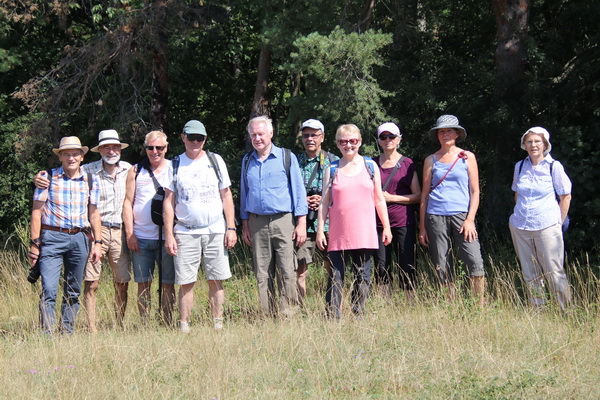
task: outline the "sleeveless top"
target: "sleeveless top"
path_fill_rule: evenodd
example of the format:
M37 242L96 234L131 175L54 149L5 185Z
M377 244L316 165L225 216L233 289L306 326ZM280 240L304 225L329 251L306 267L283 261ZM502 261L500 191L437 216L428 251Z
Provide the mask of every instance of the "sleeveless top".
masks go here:
M407 195L412 193L411 186L416 167L412 159L405 157L400 167L392 178L388 186L386 191L393 195ZM409 204L389 203L387 204L390 227L403 227L416 224L416 204ZM380 168L382 186L386 182L395 167L387 168L382 168L379 164L379 155L373 159ZM377 226L381 228L382 225L379 219L377 219Z
M374 184L368 171L365 166L357 176L346 176L338 169L331 188L331 196L333 196L333 203L329 209L329 234L328 251L334 251L358 249L375 249L379 248L376 227L376 213L374 199Z
M427 214L449 216L469 211L470 198L469 181L467 170L467 163L465 159L459 159L452 169L441 183L430 192L428 201L427 210ZM432 179L431 184L432 188L442 179L453 163L446 164L438 161L432 156L434 162L432 172Z
M152 222L151 215L151 200L156 191L153 181L146 168L141 168L135 182L135 194L133 204L134 233L138 239L153 240L158 240L159 236L159 227ZM172 170L171 161L167 161L167 164L159 174L154 175L161 186L167 187L169 182L172 178ZM140 168L138 164L135 168Z

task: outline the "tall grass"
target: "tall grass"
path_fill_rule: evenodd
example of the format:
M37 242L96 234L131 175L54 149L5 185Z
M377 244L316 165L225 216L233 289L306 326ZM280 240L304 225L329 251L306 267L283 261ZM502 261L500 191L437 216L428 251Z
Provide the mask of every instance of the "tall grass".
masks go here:
M135 285L129 288L130 300L123 327L115 327L113 312L113 291L108 267L102 275L98 301L99 334L86 333L84 315L79 315L75 335L48 337L39 333L37 307L40 283L32 286L25 279L26 266L18 246L6 246L0 253L0 398L80 398L271 399L320 398L519 399L593 399L600 391L600 338L597 332L598 275L587 259L570 260L568 272L577 300L577 308L566 315L552 305L542 310L529 309L523 295L521 277L513 255L499 247L487 252L488 285L490 292L486 307L480 311L468 294L465 274L457 275L463 295L454 303L449 303L436 284L423 253L419 253L420 269L417 301L411 304L398 289L390 301L380 297L375 287L363 318L354 318L348 310L340 322L324 319L324 300L325 274L320 265L310 269L308 295L303 313L286 320L259 318L256 286L251 273L248 250L241 247L232 257L234 277L226 282L226 326L223 332L213 332L208 310L207 287L203 280L198 281L191 333L186 335L156 322L142 324L135 306Z

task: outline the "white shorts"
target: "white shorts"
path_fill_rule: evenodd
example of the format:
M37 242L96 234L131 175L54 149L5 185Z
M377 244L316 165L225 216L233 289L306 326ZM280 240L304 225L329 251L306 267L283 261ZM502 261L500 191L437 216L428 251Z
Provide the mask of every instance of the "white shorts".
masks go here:
M196 282L200 264L204 264L204 269L207 280L225 280L232 276L229 264L228 254L224 244L224 234L176 234L175 236L178 248L177 254L174 258L175 270L175 284L182 285L188 284Z

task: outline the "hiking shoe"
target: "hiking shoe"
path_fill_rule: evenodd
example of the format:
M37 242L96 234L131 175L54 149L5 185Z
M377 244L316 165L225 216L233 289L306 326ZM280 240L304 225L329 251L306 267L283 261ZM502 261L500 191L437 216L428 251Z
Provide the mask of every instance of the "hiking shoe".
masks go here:
M190 332L190 323L185 321L180 321L180 330L182 333L186 333L186 334Z
M214 330L217 331L221 331L223 328L223 319L221 318L214 318Z

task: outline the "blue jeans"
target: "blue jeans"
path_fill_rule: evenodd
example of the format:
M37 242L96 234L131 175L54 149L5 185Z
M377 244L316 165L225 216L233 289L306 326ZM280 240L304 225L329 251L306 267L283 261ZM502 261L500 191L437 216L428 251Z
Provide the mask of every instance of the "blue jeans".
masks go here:
M138 239L139 248L139 252L132 251L132 255L134 278L135 282L140 283L151 281L154 273L155 264L159 262L159 252L161 253L162 259L162 284L174 284L175 280L175 276L174 261L172 256L168 254L164 246L164 241L143 239Z
M79 299L85 266L89 255L90 243L85 233L70 234L47 230L41 230L41 246L39 263L42 282L42 292L40 296L40 317L42 326L45 332L49 334L53 332L55 324L55 307L59 281L63 265L64 265L63 288L63 298L61 312L62 319L61 328L62 332L72 333L76 316L80 305Z
M328 254L331 264L330 272L326 292L326 297L327 311L328 315L339 319L341 316L342 295L344 286L345 269L348 264L352 267L355 277L353 282L351 295L352 311L356 314L362 314L370 291L371 259L375 250L367 249L359 249L355 250L331 251Z

